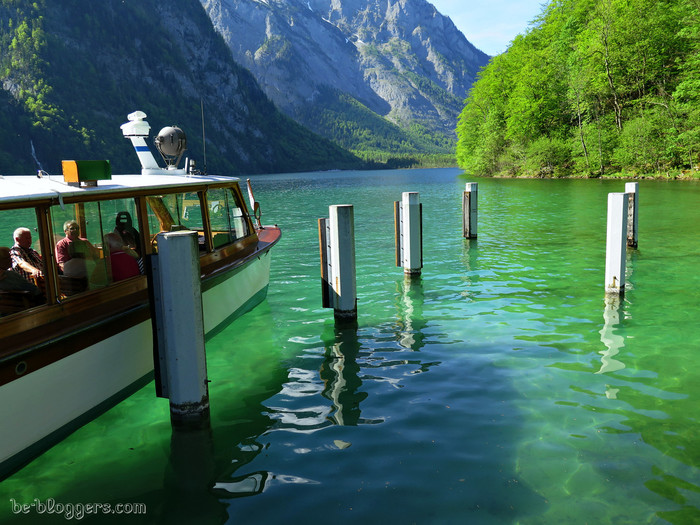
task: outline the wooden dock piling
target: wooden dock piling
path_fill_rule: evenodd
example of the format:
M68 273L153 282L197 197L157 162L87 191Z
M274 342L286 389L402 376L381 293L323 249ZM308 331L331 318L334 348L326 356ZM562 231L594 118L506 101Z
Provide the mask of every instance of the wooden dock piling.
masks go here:
M477 238L478 206L478 183L466 183L462 202L463 234L464 238Z
M638 248L638 208L639 186L638 182L625 183L625 193L629 194L627 234L627 246L634 248Z
M154 341L158 358L155 363L158 396L169 398L171 423L174 428L207 428L210 424L210 416L203 316L197 232L191 231L178 231L158 234L158 254L152 257L152 273Z
M357 316L356 276L355 261L354 226L354 210L352 205L334 205L329 207L329 219L319 219L319 237L321 266L323 307L334 308L334 317L337 322L355 321Z
M608 193L607 221L606 252L605 277L605 288L606 294L615 294L624 296L626 263L626 245L629 193Z
M403 192L401 201L395 201L394 206L395 232L396 260L396 266L402 266L406 275L420 275L423 264L422 233L422 205L419 201L419 192Z

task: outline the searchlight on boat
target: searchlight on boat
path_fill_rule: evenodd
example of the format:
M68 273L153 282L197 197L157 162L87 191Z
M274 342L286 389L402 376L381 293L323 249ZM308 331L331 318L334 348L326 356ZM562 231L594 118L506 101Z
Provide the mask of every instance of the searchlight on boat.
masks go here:
M183 154L186 149L186 134L178 127L171 126L161 129L155 140L155 145L166 163L167 169L176 169Z
M147 115L142 111L135 111L128 115L128 122L121 125L122 132L125 138L131 140L142 167L142 175L153 175L167 173L173 175L185 175L188 169L178 169L177 166L186 148L186 137L184 132L179 128L172 126L163 128L154 141L166 164L166 169L160 167L151 151L146 143L151 127L145 119Z

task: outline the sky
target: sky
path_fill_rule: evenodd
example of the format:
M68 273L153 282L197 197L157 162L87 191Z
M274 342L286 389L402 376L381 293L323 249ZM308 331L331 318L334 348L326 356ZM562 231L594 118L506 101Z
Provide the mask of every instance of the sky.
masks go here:
M484 52L493 56L504 52L515 37L525 32L529 24L542 10L542 6L548 3L544 0L489 0L488 2L475 0L427 0L435 6L440 13L451 18L453 22L471 43Z

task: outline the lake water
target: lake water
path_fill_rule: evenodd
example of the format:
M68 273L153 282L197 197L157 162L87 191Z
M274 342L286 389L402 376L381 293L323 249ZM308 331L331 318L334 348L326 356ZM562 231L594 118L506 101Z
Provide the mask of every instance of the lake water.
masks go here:
M604 280L607 193L624 191L623 181L465 179L454 169L271 175L252 179L265 223L278 223L284 235L275 251L268 300L207 343L213 427L211 432L171 433L167 401L156 398L152 384L78 431L0 485L0 523L66 522L63 515L14 514L12 504L51 499L63 504L146 503L148 515L100 516L99 523L306 524L336 523L395 524L590 524L700 523L700 189L700 184L640 181L639 249L627 251L627 290L621 302L605 301ZM335 328L332 310L321 308L317 221L334 204L354 204L358 300L358 328ZM424 215L424 266L421 278L408 281L394 264L392 203L406 191L419 191ZM479 182L479 239L466 240L461 237L461 197L465 182Z

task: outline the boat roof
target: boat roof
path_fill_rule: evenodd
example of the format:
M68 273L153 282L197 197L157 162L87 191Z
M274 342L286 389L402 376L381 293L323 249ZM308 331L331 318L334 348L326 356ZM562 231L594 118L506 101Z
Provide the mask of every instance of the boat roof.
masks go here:
M23 175L0 175L0 204L24 203L29 204L33 201L59 198L60 199L75 197L102 199L113 194L115 198L136 192L140 193L151 191L156 192L180 188L185 192L189 186L195 187L205 185L238 182L240 178L208 175L182 175L168 174L164 169L162 174L113 175L110 180L100 180L96 186L80 186L70 185L64 182L62 175L29 176Z

